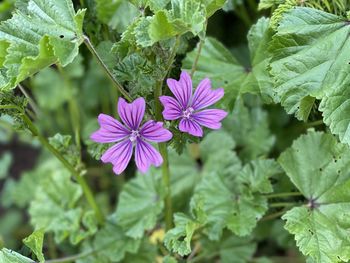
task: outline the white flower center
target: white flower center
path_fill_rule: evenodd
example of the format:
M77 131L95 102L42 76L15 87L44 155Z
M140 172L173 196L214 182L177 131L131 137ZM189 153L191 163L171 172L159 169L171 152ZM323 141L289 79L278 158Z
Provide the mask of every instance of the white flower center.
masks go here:
M195 110L191 107L187 108L185 111L184 110L182 114L183 118L187 118L186 119L190 118L190 117L194 111Z
M139 136L140 138L140 134L138 130L132 130L129 138L131 142L135 142L136 141Z

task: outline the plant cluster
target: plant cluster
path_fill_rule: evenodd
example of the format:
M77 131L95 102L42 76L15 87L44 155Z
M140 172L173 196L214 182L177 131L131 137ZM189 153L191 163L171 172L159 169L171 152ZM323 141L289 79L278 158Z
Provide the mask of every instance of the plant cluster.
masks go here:
M0 263L64 262L91 263L122 262L126 263L177 262L266 263L281 262L333 263L350 261L350 1L346 0L246 0L6 0L0 3L0 143L0 166L1 206L6 212L0 219ZM242 44L229 48L217 39L217 17L230 14L247 35ZM19 141L20 151L6 150L7 144Z

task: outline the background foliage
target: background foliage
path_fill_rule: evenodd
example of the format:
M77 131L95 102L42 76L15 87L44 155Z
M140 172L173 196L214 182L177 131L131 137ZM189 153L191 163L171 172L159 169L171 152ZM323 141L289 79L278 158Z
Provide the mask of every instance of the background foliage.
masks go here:
M0 159L1 214L0 223L0 262L9 263L56 262L99 263L119 262L132 263L218 262L227 263L313 262L322 263L348 262L350 258L350 147L349 39L350 29L350 2L346 0L260 0L82 0L5 0L0 3ZM109 165L101 165L99 159L108 146L95 144L88 137L98 126L96 116L101 112L117 117L116 103L119 96L131 100L141 96L147 101L147 117L158 117L158 91L169 94L164 80L169 77L178 78L181 69L191 73L195 86L205 77L209 77L214 88L223 87L226 95L218 106L229 113L220 131L206 131L202 139L181 134L174 123L164 123L175 135L168 147L171 193L162 179L162 169L151 168L146 175L140 174L132 163L123 175L115 177ZM174 225L169 228L165 221L166 206L163 201L169 195L172 201Z

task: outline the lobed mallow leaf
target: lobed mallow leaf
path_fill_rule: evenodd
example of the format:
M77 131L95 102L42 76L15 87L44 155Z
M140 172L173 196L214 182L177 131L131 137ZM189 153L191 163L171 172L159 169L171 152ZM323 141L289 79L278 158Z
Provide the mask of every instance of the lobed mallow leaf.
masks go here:
M138 176L127 183L124 187L120 195L117 210L115 215L117 224L121 226L127 236L134 238L142 238L145 230L149 230L153 228L157 222L157 218L163 209L163 200L165 196L165 191L160 179L160 177L155 174L150 174L146 175L138 174Z
M138 9L127 0L96 0L96 6L97 16L99 20L108 25L113 29L117 30L117 32L122 33L133 20L141 13Z
M74 11L73 3L69 0L60 1L48 0L28 0L21 8L16 10L12 18L1 23L0 26L0 90L5 90L14 88L18 83L42 69L54 63L59 63L64 66L72 62L74 58L78 55L78 48L83 40L82 26L85 10Z
M58 244L69 237L69 239L72 244L76 244L96 232L96 222L90 220L93 215L91 211L84 212L81 207L77 207L77 203L82 195L82 189L78 184L71 181L70 174L56 161L49 166L44 178L40 179L40 183L35 190L35 195L30 204L29 211L32 225L37 229L43 229L47 232L52 231L55 235L55 239Z
M350 138L347 132L349 125L349 121L345 118L339 115L339 111L333 114L337 109L348 110L347 104L348 96L345 91L350 82L347 76L349 72L349 60L347 55L350 51L350 42L348 38L350 31L349 23L346 18L310 8L302 7L296 7L284 13L278 27L270 47L273 54L273 61L271 64L271 72L276 82L276 93L282 105L289 114L295 114L298 119L306 121L314 104L316 99L322 100L320 110L324 112L324 121L330 126L332 133L339 135L343 142L350 142ZM339 100L339 94L343 96Z
M287 175L307 200L307 204L294 208L289 211L282 217L286 222L285 227L290 233L295 235L295 239L298 247L305 256L311 257L314 262L323 263L347 262L350 258L350 242L348 231L350 224L350 195L348 190L350 186L350 150L347 145L339 143L332 135L309 130L307 135L303 135L294 142L292 146L283 153L278 160Z

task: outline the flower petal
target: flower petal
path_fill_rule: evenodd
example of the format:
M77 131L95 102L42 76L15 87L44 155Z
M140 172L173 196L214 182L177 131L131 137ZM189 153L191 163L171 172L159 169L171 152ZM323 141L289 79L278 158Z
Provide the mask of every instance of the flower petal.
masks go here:
M201 81L198 86L194 94L192 101L192 108L195 110L199 110L214 104L215 103L221 99L224 95L224 90L225 89L221 88L214 90L211 89L211 84L210 80L207 78Z
M190 76L186 71L182 71L179 81L177 81L173 79L167 79L167 83L169 87L169 88L176 98L184 110L188 107L192 94L192 81Z
M201 137L203 136L203 131L199 124L194 120L188 119L182 118L179 124L179 127L180 131L189 133L190 134L194 136Z
M168 130L163 127L163 122L158 122L151 120L145 123L140 130L140 133L142 137L149 141L156 142L162 142L169 141L172 137L172 133Z
M160 96L159 99L163 105L164 107L164 109L162 113L165 120L175 120L181 117L182 113L182 109L181 106L178 101L177 102L174 98L167 96Z
M100 114L98 117L98 121L100 125L101 128L95 132L90 136L90 139L96 142L101 143L107 143L116 142L124 138L130 134L130 131L122 124L117 120L110 116L105 114Z
M104 163L108 163L109 162L113 164L113 171L117 174L121 174L126 168L131 158L132 154L133 145L131 141L128 139L118 143L111 147L102 155L101 159Z
M206 109L208 110L203 110L199 112L192 114L192 116L196 121L199 124L208 128L213 129L217 129L221 128L221 123L219 122L227 116L227 112L223 110L217 109Z
M145 102L144 98L139 98L135 100L131 103L130 104L126 102L123 98L120 98L118 102L118 112L120 117L125 124L132 130L137 130L139 127L142 120L144 116L145 110Z
M145 173L149 168L151 164L152 164L157 167L161 165L163 163L163 159L159 152L151 145L148 143L140 139L138 139L136 144L135 155L135 161L138 168L142 173Z

